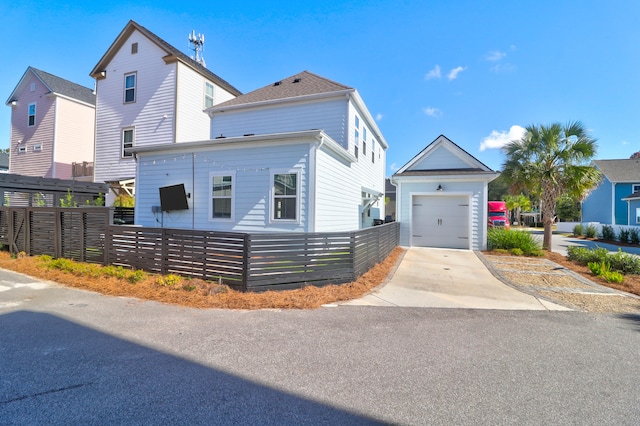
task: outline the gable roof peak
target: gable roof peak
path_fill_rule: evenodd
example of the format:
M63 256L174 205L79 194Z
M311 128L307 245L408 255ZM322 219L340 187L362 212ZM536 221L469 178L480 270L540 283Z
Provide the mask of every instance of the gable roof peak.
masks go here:
M107 65L115 55L122 47L131 34L135 31L139 32L166 53L166 57L171 57L184 64L208 79L212 81L235 96L239 96L243 93L225 80L215 74L200 63L196 61L155 34L140 24L133 20L129 20L123 29L90 73L92 77L98 79L102 78L102 73L105 69Z
M26 83L28 74L32 74L53 94L62 96L95 106L96 100L96 96L92 89L86 87L31 66L28 67L8 99L6 103L8 104L15 99L21 86Z

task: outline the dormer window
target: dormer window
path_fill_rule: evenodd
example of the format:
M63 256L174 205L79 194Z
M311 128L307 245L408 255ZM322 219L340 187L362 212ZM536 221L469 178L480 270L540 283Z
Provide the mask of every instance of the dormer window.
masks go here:
M131 73L129 74L125 74L124 100L124 103L134 103L136 99L136 73Z

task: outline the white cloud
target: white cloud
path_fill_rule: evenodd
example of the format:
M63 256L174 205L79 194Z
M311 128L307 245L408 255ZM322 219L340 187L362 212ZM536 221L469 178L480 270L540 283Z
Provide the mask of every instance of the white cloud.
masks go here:
M400 169L399 168L395 162L393 163L389 166L389 169L393 172L395 172Z
M493 52L489 52L486 56L486 60L491 62L495 62L499 61L505 57L507 56L507 54L503 52L497 51L491 51Z
M380 113L378 113L375 118L376 121L381 121L383 119L383 115Z
M449 80L453 80L457 78L459 73L465 70L466 68L467 67L458 66L450 71L447 77Z
M441 110L437 108L433 107L425 107L427 108L423 108L423 112L428 116L435 117L437 118L442 117L443 114Z
M494 72L500 73L507 72L511 72L515 70L516 66L510 63L499 63L489 68Z
M498 132L500 131L493 130L489 136L483 139L480 145L480 151L483 151L487 149L500 149L508 143L513 140L517 140L522 138L526 132L524 128L518 125L512 125L508 132L506 131Z
M425 80L428 80L441 77L441 70L439 65L437 65L425 75Z

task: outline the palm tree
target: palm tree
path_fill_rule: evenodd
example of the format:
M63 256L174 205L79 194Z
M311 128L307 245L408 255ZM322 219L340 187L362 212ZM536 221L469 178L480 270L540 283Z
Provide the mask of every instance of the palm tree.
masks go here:
M596 139L590 137L583 124L577 121L565 124L555 123L548 125L531 125L527 127L525 135L519 140L511 141L502 149L506 156L503 173L510 184L510 192L515 194L524 191L538 197L544 225L543 249L551 250L552 234L552 226L555 216L555 207L557 199L564 193L582 200L598 183L601 175L598 170L589 164L597 151Z
M526 212L531 209L531 202L528 197L523 194L519 194L517 195L505 195L504 199L507 209L511 212L515 209L515 219L520 225L520 215L523 208Z

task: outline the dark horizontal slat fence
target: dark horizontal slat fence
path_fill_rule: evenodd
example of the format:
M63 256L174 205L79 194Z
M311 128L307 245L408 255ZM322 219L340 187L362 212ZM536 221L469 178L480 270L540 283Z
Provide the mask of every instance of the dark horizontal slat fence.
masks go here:
M64 257L80 261L119 266L161 274L171 273L224 283L240 291L260 291L298 288L309 284L319 286L353 281L387 256L399 243L399 224L394 222L359 231L336 233L241 233L110 225L112 214L109 208L11 208L1 207L0 212L0 243L8 245L12 253L24 252L30 255L48 254L54 257Z

